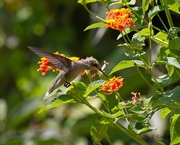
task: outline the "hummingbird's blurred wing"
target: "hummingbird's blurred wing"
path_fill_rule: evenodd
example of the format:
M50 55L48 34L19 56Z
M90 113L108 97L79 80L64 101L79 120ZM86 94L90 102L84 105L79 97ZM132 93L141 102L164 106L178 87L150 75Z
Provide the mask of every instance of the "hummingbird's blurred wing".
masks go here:
M32 47L27 47L36 54L40 56L40 57L44 57L48 59L49 63L49 65L62 70L66 72L67 72L69 68L71 68L72 63L70 62L73 62L69 59L65 57L54 54L46 50L41 49Z

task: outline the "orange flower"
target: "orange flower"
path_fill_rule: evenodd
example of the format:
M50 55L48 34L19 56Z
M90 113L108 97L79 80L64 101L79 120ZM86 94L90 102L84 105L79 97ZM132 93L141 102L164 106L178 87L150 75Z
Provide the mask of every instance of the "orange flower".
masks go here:
M121 77L114 77L110 79L103 84L100 88L101 91L103 91L103 93L109 95L118 90L122 87L124 82L123 83L123 78Z
M39 70L38 68L37 71L41 71L42 75L44 76L45 75L47 71L51 70L56 71L62 71L60 69L54 68L53 67L49 65L49 60L47 58L43 57L42 57L40 61L38 62L39 66ZM60 52L55 52L54 54L62 56L67 58L71 60L77 60L80 58L76 57L67 57L63 54L58 53Z
M37 71L41 71L42 75L44 76L45 75L47 71L51 70L53 68L50 66L48 66L48 61L49 63L48 59L47 59L44 57L40 59L42 60L38 62L39 66L39 70L38 68Z
M107 24L106 25L107 29L109 27L113 29L122 31L123 30L128 27L130 27L130 26L134 28L135 26L132 18L129 18L133 15L132 14L128 9L123 8L121 9L115 9L111 10L108 12L107 13L106 20L105 20Z

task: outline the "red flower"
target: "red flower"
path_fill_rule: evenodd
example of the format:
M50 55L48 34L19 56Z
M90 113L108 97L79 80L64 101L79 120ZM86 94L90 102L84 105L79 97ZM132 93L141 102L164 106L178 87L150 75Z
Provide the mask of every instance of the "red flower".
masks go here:
M100 88L101 91L103 91L103 93L109 95L118 90L122 87L124 82L123 83L123 78L121 77L115 77L111 78L108 82L107 80Z
M105 20L107 24L106 25L107 29L109 27L113 29L122 31L123 30L128 27L130 27L130 26L134 28L135 27L134 22L132 18L129 18L133 15L132 14L128 9L123 8L121 9L115 9L111 10L108 12L107 13L106 20Z
M39 70L38 68L37 71L41 71L42 75L45 75L47 71L51 70L53 68L50 66L48 66L48 61L49 63L48 59L47 59L43 57L42 59L41 57L41 61L38 62L39 66Z

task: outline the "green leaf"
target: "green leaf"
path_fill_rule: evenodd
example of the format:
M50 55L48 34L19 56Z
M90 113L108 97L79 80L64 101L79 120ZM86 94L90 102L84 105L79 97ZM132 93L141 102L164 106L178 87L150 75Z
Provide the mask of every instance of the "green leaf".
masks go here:
M144 13L148 10L149 6L150 0L143 0L142 3L143 14L146 14Z
M98 88L103 84L104 84L105 80L96 80L98 81L94 81L89 84L85 92L84 97L86 97L93 91Z
M167 38L167 34L160 32L158 32L153 38L152 36L152 40L156 42L158 44L162 46L167 48L169 44L169 40Z
M142 49L142 46L145 46L144 40L145 42L145 37L143 36L139 36L139 34L137 33L135 33L132 38L131 44L131 48L135 49L139 49L137 50Z
M157 60L161 60L167 57L167 55L168 57L170 53L171 53L169 49L165 47L161 47L159 51Z
M124 115L122 111L119 111L113 114L110 114L102 110L102 112L105 117L113 119L121 117Z
M101 27L105 27L106 24L103 22L98 22L100 23L95 23L90 25L87 27L86 27L84 31L86 31L92 29Z
M160 119L162 120L172 111L170 109L166 107L167 108L163 108L161 112Z
M128 3L128 5L135 5L136 4L136 0L130 0ZM125 2L125 4L126 4L126 3Z
M138 32L138 36L150 36L150 29L149 28L145 28L143 29ZM154 32L152 30L151 34L152 32L152 36Z
M128 114L129 118L134 121L137 122L142 122L146 119L143 115L139 114L134 114L136 113L132 114Z
M168 9L168 8L169 7L165 6L159 5L161 6L155 6L149 11L148 16L151 21L155 15L161 11Z
M171 50L176 50L180 51L180 38L179 37L175 39L169 41L169 46L167 47ZM180 54L180 53L178 54L179 56Z
M174 89L163 93L159 99L153 102L152 106L153 108L162 107L177 108L179 108L180 106L180 86L175 87Z
M173 0L169 1L171 0L167 1L167 6L168 4L169 9L179 14L180 14L179 8L180 4L180 1L179 0L175 0L171 1Z
M89 3L98 2L100 0L78 0L77 4L78 3L79 3L83 5L85 5Z
M172 57L167 57L161 60L156 61L156 64L167 64L175 67L179 69L180 69L180 64L177 60L176 58Z
M159 141L158 142L157 141L155 145L165 145L165 144Z
M115 66L110 73L110 75L120 70L128 68L134 67L134 64L136 64L140 67L143 67L143 62L138 60L124 60L122 61Z
M170 78L168 74L164 74L166 75L159 76L157 79L157 82L163 87L165 87L173 83L174 82L171 77Z
M137 104L128 110L130 110L130 111L138 114L142 114L145 113L146 109L142 104Z
M135 129L132 129L138 134L140 134L152 131L153 130L155 129L151 127L150 124L142 122L137 122L135 126Z
M179 126L180 122L180 114L175 114L175 115L171 117L170 133L171 139L171 145L179 144L180 142L180 124Z
M51 102L51 103L46 106L40 108L39 113L43 113L41 112L46 111L53 108L58 107L62 105L75 102L73 98L69 95L61 95L60 97L56 98L54 98Z

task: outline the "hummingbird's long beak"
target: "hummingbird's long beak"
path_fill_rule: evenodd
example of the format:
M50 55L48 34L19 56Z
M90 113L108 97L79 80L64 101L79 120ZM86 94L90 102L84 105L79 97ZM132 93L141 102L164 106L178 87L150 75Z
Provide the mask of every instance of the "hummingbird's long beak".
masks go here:
M103 75L107 77L108 78L110 77L101 69L98 70L103 73Z

